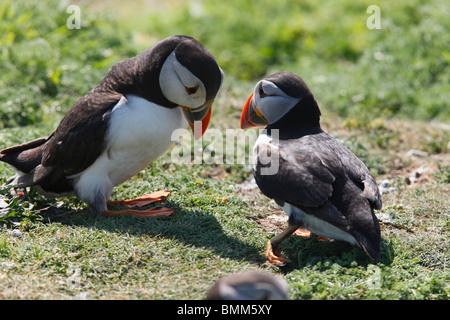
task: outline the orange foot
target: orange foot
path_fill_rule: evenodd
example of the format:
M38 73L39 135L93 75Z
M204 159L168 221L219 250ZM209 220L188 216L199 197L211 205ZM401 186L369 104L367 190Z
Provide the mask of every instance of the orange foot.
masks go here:
M311 232L309 230L305 229L302 229L300 228L296 230L295 229L294 234L301 237L308 238L311 236Z
M318 239L326 242L331 242L335 241L333 239L321 236L317 236Z
M282 254L277 245L273 245L270 239L267 243L266 252L266 256L269 261L274 264L280 267L292 262L292 261L287 258Z
M138 207L142 207L152 203L157 202L163 201L169 196L170 192L166 190L162 190L133 199L122 200L114 201L108 201L107 204L117 206L125 206L131 209L127 209L114 211L108 209L108 210L103 213L110 216L125 215L130 214L135 216L144 217L153 217L168 216L173 213L176 209L161 207L154 207L149 209L143 210L136 210L130 208Z
M294 232L295 235L305 238L309 238L311 236L311 232L309 230L305 229L302 229L300 228L295 231ZM325 237L321 236L317 236L318 239L323 241L330 242L331 242L335 240Z

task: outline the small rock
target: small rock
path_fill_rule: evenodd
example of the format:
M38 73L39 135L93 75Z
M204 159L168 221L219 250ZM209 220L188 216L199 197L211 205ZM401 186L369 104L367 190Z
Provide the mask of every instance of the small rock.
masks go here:
M381 213L377 215L378 220L384 223L392 223L394 222L394 218L393 218L392 214L388 213Z
M391 185L391 181L387 179L386 179L382 181L380 185L381 188L386 188L390 186Z
M426 157L430 154L424 151L414 149L410 149L405 155L409 157L417 157L421 158Z
M5 208L9 206L9 203L2 199L0 199L0 208Z
M406 183L409 185L413 184L418 181L418 177L419 178L429 169L425 166L421 166L421 167L414 171L410 176L406 178Z
M13 237L17 237L19 238L23 236L23 234L20 230L16 229L12 230L10 233L9 231L9 235Z
M392 182L390 180L386 179L384 180L383 180L379 186L379 190L381 194L386 194L395 191L397 191L397 188L393 187L390 187Z
M423 175L423 172L424 174L427 170L427 167L426 166L422 166L419 168L413 173L415 176L417 178Z
M253 179L249 181L245 181L239 185L241 190L252 190L257 188L258 187L255 180Z
M89 298L89 293L87 292L82 292L78 293L75 297L75 299L80 300L88 300Z
M6 207L7 208L0 208L0 218L3 218L9 215L10 211L10 208Z

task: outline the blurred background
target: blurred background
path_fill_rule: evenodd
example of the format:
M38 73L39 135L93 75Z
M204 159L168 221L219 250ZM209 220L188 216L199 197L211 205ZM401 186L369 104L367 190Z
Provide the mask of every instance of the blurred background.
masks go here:
M397 117L428 120L435 119L446 121L450 120L450 18L450 7L446 0L356 1L271 0L187 1L176 0L96 1L49 1L3 0L0 4L0 128L31 124L62 114L102 79L110 66L123 59L134 56L163 38L177 34L194 36L211 51L226 74L225 90L237 98L236 113L257 80L275 71L288 70L299 74L311 88L322 108L338 116L352 119L355 124L365 125L377 117ZM69 29L66 22L73 14L66 9L71 5L79 5L81 21L80 29ZM380 8L380 29L368 29L367 22L372 13L367 13L367 8L374 4Z

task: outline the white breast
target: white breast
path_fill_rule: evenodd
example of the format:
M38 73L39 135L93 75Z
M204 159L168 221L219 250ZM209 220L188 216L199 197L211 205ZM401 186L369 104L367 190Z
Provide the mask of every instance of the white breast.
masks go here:
M278 142L278 136L273 137L267 134L266 130L263 130L256 140L253 151L253 170L256 171L258 162L262 165L260 169L259 174L264 175L273 175L277 173L279 168L279 147L277 146Z
M105 138L107 144L106 149L98 159L75 179L75 189L79 198L89 203L89 199L96 193L101 192L108 198L113 187L129 179L159 157L176 142L171 140L172 133L175 129L188 127L180 107L171 109L159 106L144 99L133 95L128 95L125 100L123 97L113 109L109 121Z
M260 147L266 145L270 145L272 140L271 136L267 135L267 133L265 131L261 132L256 141L253 148L253 170L256 170L256 165L258 161L259 154L260 152L259 151Z
M346 232L325 221L314 216L306 213L300 209L286 202L283 207L283 211L289 216L293 211L302 217L303 227L310 231L314 234L333 239L338 240L345 241L351 244L357 245L357 241L353 236Z

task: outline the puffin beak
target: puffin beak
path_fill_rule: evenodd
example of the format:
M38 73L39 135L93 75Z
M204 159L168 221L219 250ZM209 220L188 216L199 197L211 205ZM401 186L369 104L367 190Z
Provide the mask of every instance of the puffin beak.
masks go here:
M254 104L253 93L248 99L243 109L243 111L241 115L241 120L240 125L242 129L263 125L267 125L268 123L267 121L261 113L256 107L255 102Z
M211 110L212 104L214 100L213 99L208 101L201 107L195 109L187 107L182 106L183 111L184 115L188 122L194 134L194 138L197 140L202 137L207 128L210 121L211 115Z

